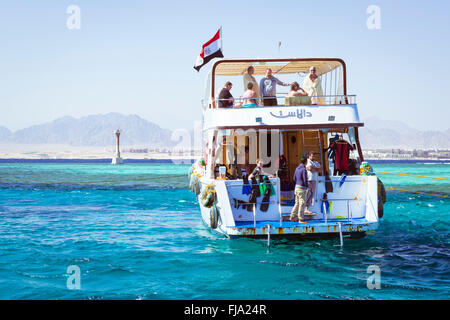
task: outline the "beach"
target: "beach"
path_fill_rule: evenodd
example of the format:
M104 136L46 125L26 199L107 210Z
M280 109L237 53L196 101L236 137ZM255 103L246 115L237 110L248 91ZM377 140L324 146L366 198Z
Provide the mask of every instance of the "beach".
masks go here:
M39 145L27 144L0 144L0 159L101 159L112 158L115 154L115 146L108 147L96 146L76 146L56 144L43 144ZM200 156L200 152L193 152L181 149L167 150L163 148L159 152L153 148L152 149L144 146L130 146L121 148L121 157L124 159L172 159L176 160L190 158L195 158L195 156ZM150 150L146 152L130 152L130 150Z
M55 144L42 144L38 145L28 144L0 144L0 159L44 159L57 159L61 160L68 159L83 159L90 160L111 159L115 154L115 147L111 146L107 147L103 146L78 146ZM147 146L124 146L121 150L121 157L125 160L163 160L167 161L172 160L178 161L188 159L197 159L201 157L201 151L186 149L150 148ZM370 155L365 157L366 161L378 160L389 161L411 161L415 160L420 161L450 161L450 159L433 157L416 157L404 158L382 157L375 157Z

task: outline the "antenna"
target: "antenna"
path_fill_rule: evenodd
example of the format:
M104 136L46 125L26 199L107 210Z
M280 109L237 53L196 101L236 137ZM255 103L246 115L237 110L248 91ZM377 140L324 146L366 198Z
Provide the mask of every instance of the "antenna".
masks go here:
M279 40L278 45L278 55L280 56L281 40L280 42Z

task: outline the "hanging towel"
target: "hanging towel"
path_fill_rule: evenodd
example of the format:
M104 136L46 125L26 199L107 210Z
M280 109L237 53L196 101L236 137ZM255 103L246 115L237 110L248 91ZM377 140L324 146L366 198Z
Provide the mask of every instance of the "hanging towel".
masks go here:
M347 175L343 173L340 178L339 181L339 187L343 187L341 186L343 185L345 181L347 176L345 176Z
M350 151L355 149L346 141L342 141L338 140L338 141L333 143L333 147L335 154L335 170L337 171L344 172L349 170L349 155Z
M330 204L329 204L327 196L327 193L324 193L321 200L322 201L321 208L321 213L329 213ZM326 212L324 212L324 208L323 210L324 205L325 203Z
M252 177L251 182L251 193L248 202L249 203L247 206L247 211L252 211L258 197L261 196L259 185L255 177Z
M260 180L259 188L262 195L264 195L266 190L269 189L270 189L270 196L271 196L276 194L274 186L273 186L268 177L264 175Z
M263 194L263 198L260 206L260 210L264 212L266 212L268 210L270 202L270 192L271 192L270 188L265 188L265 190Z
M321 213L325 213L323 208L323 204L325 203L326 211L326 213L330 213L330 202L329 204L328 200L324 200L326 201L322 201L321 209Z
M251 193L251 189L252 189L250 185L248 180L248 176L246 175L244 175L243 178L243 184L242 193L246 195L249 195Z
M259 184L254 176L253 178L252 176L251 183L251 192L255 194L256 197L262 196L261 195Z
M330 146L328 148L327 156L329 159L333 159L335 155L334 146L335 143L338 139L339 141L339 135L336 134L333 138L331 144L330 142Z

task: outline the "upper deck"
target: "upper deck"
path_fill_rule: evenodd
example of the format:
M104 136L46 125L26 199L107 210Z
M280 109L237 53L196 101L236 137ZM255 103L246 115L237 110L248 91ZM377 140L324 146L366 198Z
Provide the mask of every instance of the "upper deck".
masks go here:
M335 58L281 58L277 59L223 59L215 62L208 76L206 84L205 97L203 101L204 115L204 130L215 128L221 129L236 128L275 128L339 128L364 126L359 119L355 95L347 95L346 70L345 62L341 59ZM265 75L268 68L272 69L272 75L287 85L295 81L302 87L305 79L309 76L309 68L314 66L321 85L321 94L302 97L287 97L291 87L278 85L276 94L277 106L263 106L263 99L258 91L258 105L251 107L242 107L244 90L243 77L251 65L254 71L253 75L258 84ZM231 92L234 102L233 106L229 108L219 108L219 93L226 81L231 81L233 85Z

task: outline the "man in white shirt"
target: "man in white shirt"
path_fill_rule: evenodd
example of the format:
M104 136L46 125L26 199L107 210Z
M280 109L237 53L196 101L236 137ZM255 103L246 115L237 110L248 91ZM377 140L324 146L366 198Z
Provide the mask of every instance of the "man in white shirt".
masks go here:
M246 74L245 72L243 76L244 86L244 91L247 90L248 84L249 82L253 83L253 87L252 90L256 92L258 98L259 94L259 90L258 83L253 75L254 73L254 67L252 66L248 66Z
M315 161L315 157L314 152L310 151L308 154L308 158L306 167L307 171L308 179L308 189L306 201L306 208L305 213L312 213L310 210L314 196L316 186L316 182L318 178L318 174L321 170L321 168L320 163Z
M321 78L316 74L317 70L313 65L311 68L310 66L310 74L305 77L303 84L303 89L307 92L309 96L312 96L311 101L312 104L324 105L325 101L323 97L323 91L321 85Z

